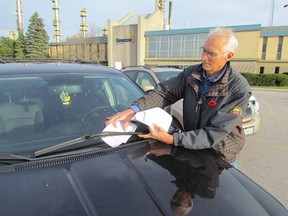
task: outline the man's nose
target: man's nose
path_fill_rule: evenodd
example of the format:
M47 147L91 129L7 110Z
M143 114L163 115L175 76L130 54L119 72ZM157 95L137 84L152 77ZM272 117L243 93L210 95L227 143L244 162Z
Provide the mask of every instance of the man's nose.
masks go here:
M202 62L203 61L208 59L208 55L204 52L203 51L201 58Z

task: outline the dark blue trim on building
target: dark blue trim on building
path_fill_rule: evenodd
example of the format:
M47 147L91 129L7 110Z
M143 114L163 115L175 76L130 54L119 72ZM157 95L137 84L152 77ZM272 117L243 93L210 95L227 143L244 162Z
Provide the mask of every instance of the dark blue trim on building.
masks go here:
M153 36L170 35L189 34L193 34L208 33L212 29L216 27L206 27L204 28L192 28L182 29L168 30L150 31L146 31L144 35L147 36ZM222 26L226 28L231 28L232 30L236 32L243 31L252 31L261 30L261 24L256 24L252 25L247 25L229 26Z

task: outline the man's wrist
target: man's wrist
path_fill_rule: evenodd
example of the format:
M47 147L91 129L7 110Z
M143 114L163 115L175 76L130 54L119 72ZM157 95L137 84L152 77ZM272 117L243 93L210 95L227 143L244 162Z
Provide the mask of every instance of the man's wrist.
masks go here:
M169 137L167 141L168 141L167 144L172 145L174 144L174 139L173 135L170 135L169 133Z
M133 104L129 107L131 109L136 113L140 111L140 109L137 105Z

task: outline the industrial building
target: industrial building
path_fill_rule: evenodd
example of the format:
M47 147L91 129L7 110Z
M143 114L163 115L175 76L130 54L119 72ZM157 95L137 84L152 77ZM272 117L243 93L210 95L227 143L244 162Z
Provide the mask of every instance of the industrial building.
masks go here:
M76 40L72 43L67 42L63 43L50 43L50 56L53 58L76 58L85 61L98 61L112 67L136 65L170 65L185 66L201 62L201 51L198 49L203 45L208 33L212 27L177 29L172 29L165 25L165 8L156 0L155 10L153 13L145 15L138 15L131 13L127 15L118 21L108 20L107 31L107 36L96 38L83 38ZM275 26L263 27L259 24L250 24L252 25L222 26L231 28L235 33L239 41L239 46L231 63L234 68L241 72L248 72L260 74L279 74L284 72L288 72L288 26Z

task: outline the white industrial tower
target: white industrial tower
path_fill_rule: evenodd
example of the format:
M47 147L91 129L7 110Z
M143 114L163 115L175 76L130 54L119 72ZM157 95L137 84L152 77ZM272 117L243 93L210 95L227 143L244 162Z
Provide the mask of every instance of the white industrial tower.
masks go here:
M59 4L58 0L52 0L53 5L54 15L53 23L54 29L54 42L60 42L60 35L61 37L60 30L60 22L59 13L60 7L59 9Z
M88 30L88 25L86 20L87 14L86 15L86 10L84 7L82 10L80 10L81 23L80 27L81 26L80 32L81 31L84 38L86 37L86 33Z
M155 0L155 10L159 10L163 12L164 14L163 25L163 29L166 29L166 25L165 12L165 8L166 0Z
M22 0L16 0L16 8L17 24L18 32L22 32L23 35L23 21L22 16L23 18L22 5Z
M269 19L268 26L273 26L274 12L275 0L272 0L271 4L270 13Z
M165 6L166 0L155 0L155 9L158 9L165 13Z

